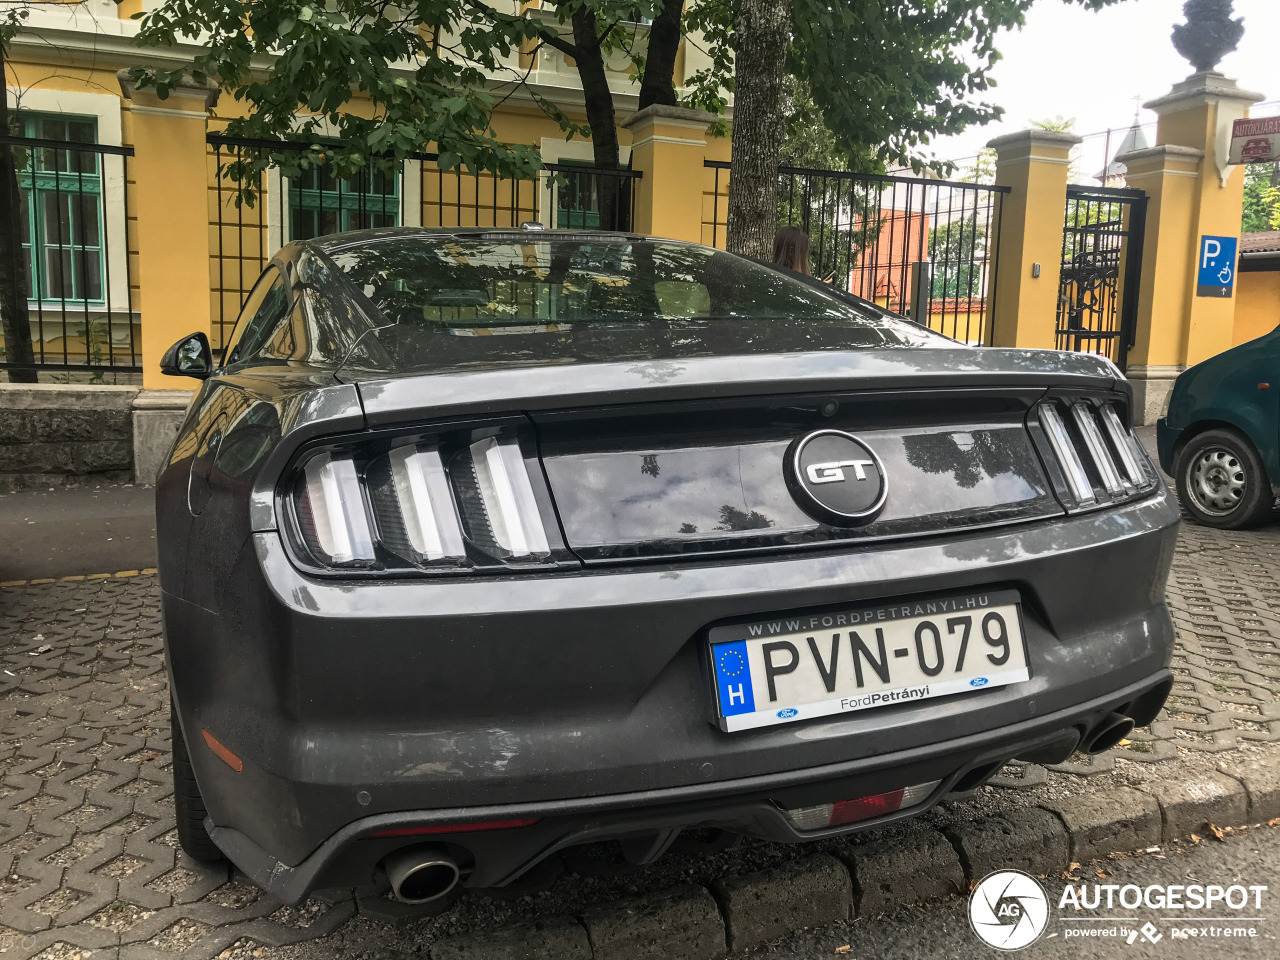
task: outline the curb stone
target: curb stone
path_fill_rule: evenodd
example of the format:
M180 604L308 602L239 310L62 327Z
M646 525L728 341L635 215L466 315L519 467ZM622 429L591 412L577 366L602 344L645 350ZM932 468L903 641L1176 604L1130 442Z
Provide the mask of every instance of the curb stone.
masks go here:
M853 918L852 886L848 872L840 860L825 854L817 854L788 864L715 882L713 888L724 914L728 946L732 953L778 938L802 927L826 925Z
M706 960L758 946L803 927L823 926L924 900L960 893L995 869L1014 866L1034 875L1058 873L1072 860L1081 862L1133 851L1186 835L1206 821L1235 827L1280 816L1280 767L1270 758L1241 758L1220 762L1218 772L1188 783L1156 782L1139 789L1119 787L1098 795L1076 795L1058 803L1019 809L974 821L949 823L941 831L916 820L894 825L867 841L852 841L842 846L841 859L821 853L761 871L714 881L711 891L692 885L589 909L579 921L566 917L441 940L430 949L431 960L613 960L620 957Z
M936 829L918 822L907 821L885 831L869 842L851 842L842 849L842 857L848 865L858 892L857 916L879 916L905 903L937 898L963 892L966 888L964 872L956 849L946 837Z
M1244 824L1248 819L1248 799L1244 788L1239 781L1220 773L1212 773L1186 781L1162 781L1145 784L1143 790L1153 795L1159 803L1163 822L1162 841L1166 843L1204 829L1206 823L1220 820L1227 824Z
M1070 838L1061 820L1049 811L1038 807L1027 807L996 816L947 824L942 830L955 847L966 876L972 883L999 869L1018 869L1033 875L1046 875L1066 870L1071 860Z
M1042 805L1061 819L1070 837L1072 861L1081 862L1103 858L1114 852L1134 850L1161 843L1163 822L1159 805L1153 796L1128 787L1118 787L1108 792L1092 796L1075 796L1059 803Z
M1280 765L1273 760L1269 762L1253 757L1234 757L1218 763L1219 772L1238 780L1243 786L1247 794L1249 822L1265 822L1280 816Z
M712 960L723 955L726 948L725 925L716 902L704 887L688 885L674 888L641 898L590 909L582 916L595 960Z
M569 917L560 917L534 923L527 923L441 940L431 947L430 955L433 960L529 960L543 957L558 960L592 960L592 950L586 930L577 920Z

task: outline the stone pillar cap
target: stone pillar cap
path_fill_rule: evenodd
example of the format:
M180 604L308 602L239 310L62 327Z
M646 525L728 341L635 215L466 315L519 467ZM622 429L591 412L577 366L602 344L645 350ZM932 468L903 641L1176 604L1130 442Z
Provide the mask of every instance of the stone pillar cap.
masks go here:
M1232 100L1247 103L1256 103L1264 100L1266 95L1241 88L1235 80L1215 71L1196 73L1175 85L1169 94L1145 103L1143 107L1158 112L1166 108L1182 105L1190 106L1195 100Z
M205 108L211 107L217 102L220 90L216 84L208 81L198 83L184 74L178 81L168 96L184 99L203 99ZM130 77L130 68L118 70L117 77L124 97L131 100L135 99L135 93L140 93L146 96L156 97L153 87L137 91L136 85Z
M661 104L653 104L636 112L621 123L622 127L630 129L647 121L673 121L708 126L718 119L717 115L701 109Z
M1194 147L1171 144L1164 144L1132 151L1116 157L1116 162L1127 164L1154 159L1164 160L1173 159L1181 159L1189 161L1197 161L1203 159L1206 154L1204 150Z
M987 143L987 147L998 151L1016 147L1050 146L1068 149L1083 142L1083 138L1073 133L1037 129L1019 131L994 138Z

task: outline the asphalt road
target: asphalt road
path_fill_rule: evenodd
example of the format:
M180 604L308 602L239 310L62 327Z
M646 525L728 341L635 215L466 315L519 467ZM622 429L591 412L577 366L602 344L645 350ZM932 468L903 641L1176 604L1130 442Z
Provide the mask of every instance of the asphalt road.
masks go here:
M1195 846L1187 844L1153 855L1101 862L1106 878L1096 878L1092 865L1079 872L1080 881L1146 887L1153 884L1266 885L1258 909L1250 898L1247 910L1225 910L1216 905L1213 910L1093 910L1057 909L1065 883L1058 879L1043 882L1049 894L1048 924L1041 939L1015 954L1028 960L1116 960L1123 958L1161 958L1165 960L1213 960L1280 957L1280 828L1259 827L1219 842L1211 838ZM804 931L772 946L738 954L738 960L811 960L838 957L854 960L989 960L1005 954L979 941L969 925L967 900L958 897L917 908L905 908L889 918L856 921L817 931ZM1174 937L1174 928L1202 931L1229 927L1254 928L1257 937L1211 936ZM1155 942L1139 933L1133 945L1121 936L1080 936L1078 931L1137 930L1150 920L1155 929ZM1124 921L1099 921L1097 917L1125 917ZM1231 921L1209 921L1210 917L1231 917Z
M154 518L154 488L135 485L106 485L99 487L42 489L0 495L0 582L103 573L156 566Z

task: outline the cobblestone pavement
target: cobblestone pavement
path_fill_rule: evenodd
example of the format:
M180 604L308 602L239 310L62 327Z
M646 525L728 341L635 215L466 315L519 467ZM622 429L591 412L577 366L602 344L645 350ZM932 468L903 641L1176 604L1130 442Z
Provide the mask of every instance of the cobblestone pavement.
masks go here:
M393 927L349 896L314 898L298 908L280 906L229 870L196 866L178 851L171 806L168 706L155 578L146 573L0 586L0 954L44 960L73 958L415 956L435 937L476 926L535 916L545 902L528 896L509 902L468 897L447 916ZM1116 751L1052 767L1010 767L997 781L995 803L1008 802L1046 784L1078 784L1137 764L1168 777L1217 753L1280 740L1280 525L1245 533L1221 533L1187 524L1183 527L1168 596L1180 637L1174 660L1177 682L1166 713ZM751 845L732 852L673 854L649 868L646 886L709 880L709 874L755 869L773 854ZM568 865L556 887L574 887L574 895L619 895L637 886L611 887L601 863L588 859Z

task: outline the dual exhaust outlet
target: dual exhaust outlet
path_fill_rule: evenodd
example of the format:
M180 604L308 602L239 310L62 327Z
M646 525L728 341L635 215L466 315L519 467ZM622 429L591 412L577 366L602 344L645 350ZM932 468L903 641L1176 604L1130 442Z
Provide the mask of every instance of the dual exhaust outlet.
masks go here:
M1089 731L1081 741L1079 749L1091 755L1104 752L1114 747L1134 729L1135 723L1133 719L1117 712L1110 712L1096 726Z
M385 859L384 864L394 897L400 902L408 904L426 904L444 897L454 889L460 878L459 866L441 847L415 846L393 853Z

